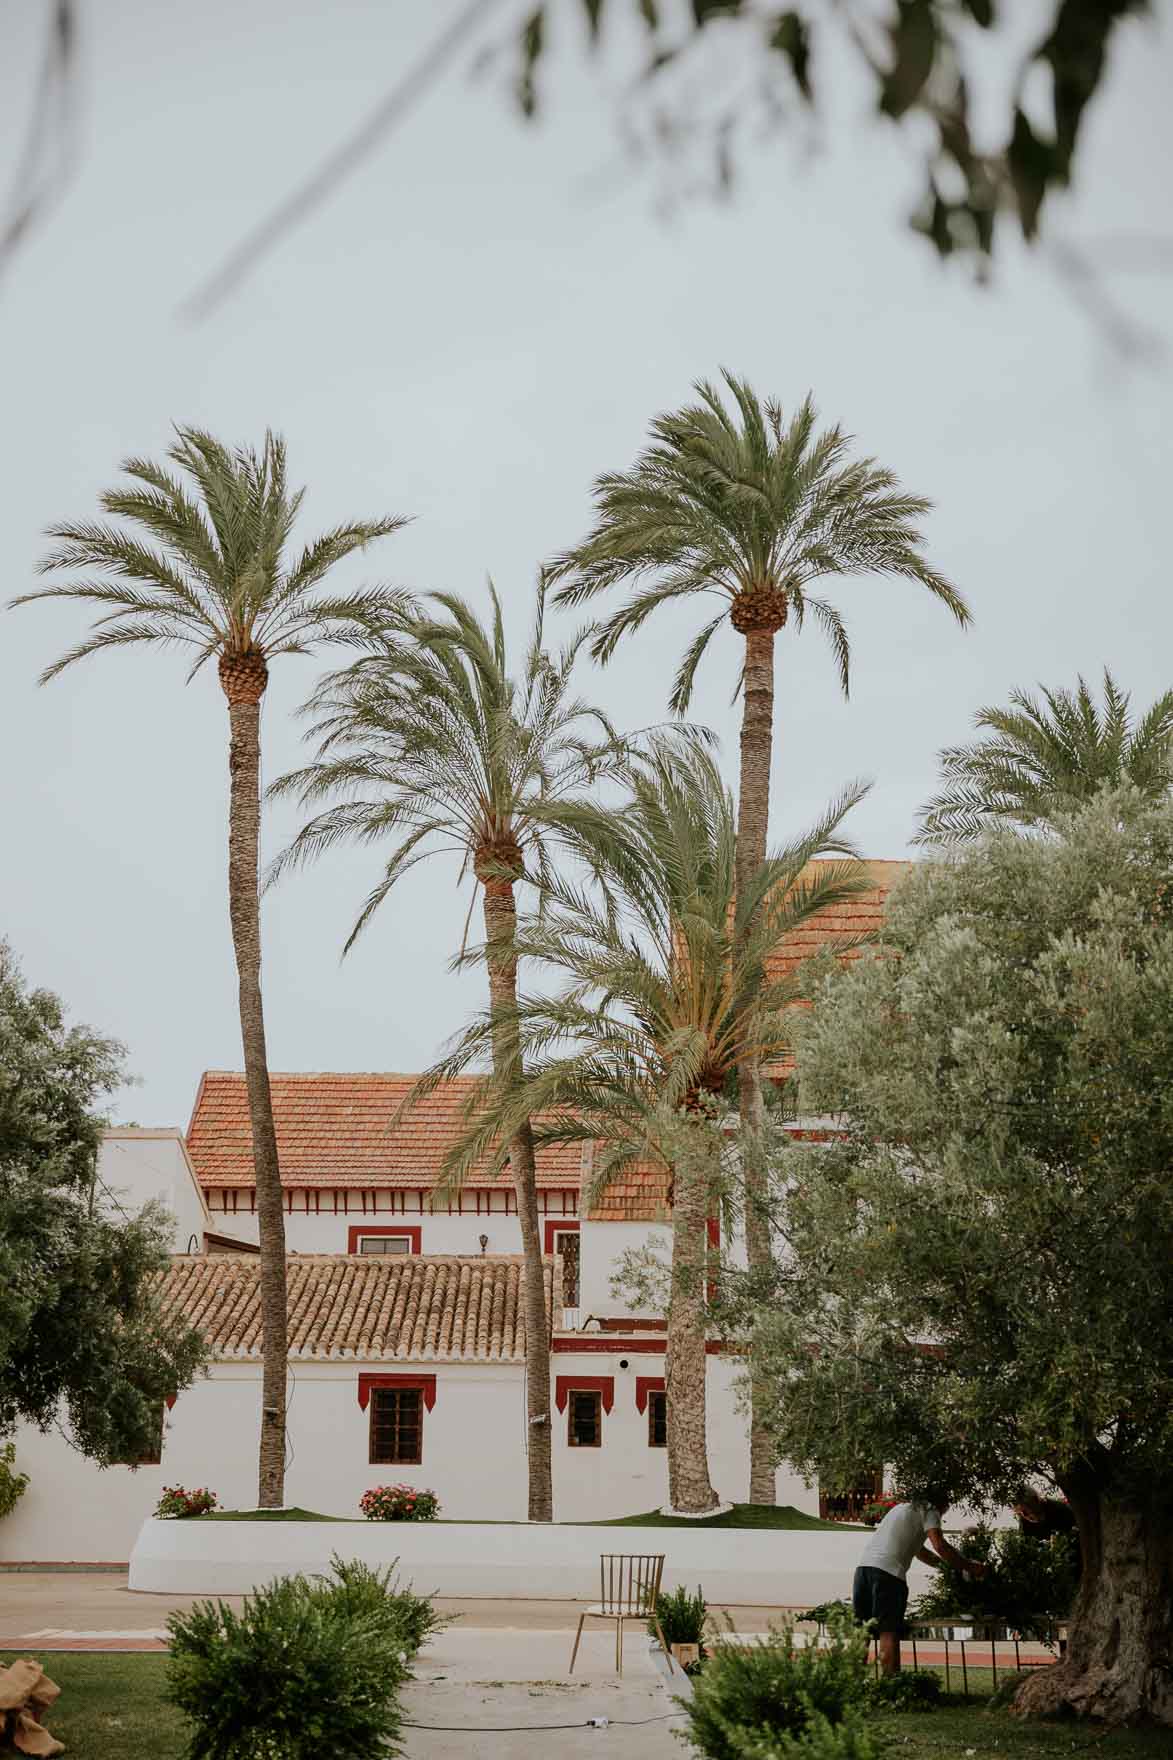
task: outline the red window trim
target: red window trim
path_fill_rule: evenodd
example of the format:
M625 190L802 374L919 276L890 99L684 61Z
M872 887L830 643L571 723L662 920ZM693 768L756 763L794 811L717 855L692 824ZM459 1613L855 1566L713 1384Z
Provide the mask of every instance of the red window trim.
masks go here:
M546 1256L552 1256L555 1251L554 1241L557 1233L580 1233L580 1222L576 1219L556 1217L545 1221L544 1228L544 1252Z
M422 1252L422 1225L376 1226L367 1226L361 1224L352 1226L348 1230L348 1255L357 1255L359 1251L358 1244L360 1237L408 1237L411 1243L409 1256L419 1256Z
M567 1375L556 1377L556 1408L560 1414L566 1410L569 1393L573 1391L600 1393L603 1413L609 1415L613 1409L614 1393L614 1376Z
M666 1386L664 1377L637 1376L635 1382L637 1412L642 1414L646 1412L648 1403L648 1395L653 1392L664 1392Z
M369 1405L371 1390L376 1389L417 1389L422 1392L425 1411L430 1411L434 1408L436 1396L436 1374L425 1375L360 1373L358 1380L358 1401L360 1409L365 1411Z

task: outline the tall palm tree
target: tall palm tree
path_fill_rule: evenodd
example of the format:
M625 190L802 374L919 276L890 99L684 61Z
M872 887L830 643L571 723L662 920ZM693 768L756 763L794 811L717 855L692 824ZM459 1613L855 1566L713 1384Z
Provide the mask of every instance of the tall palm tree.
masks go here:
M792 1041L792 1009L803 993L801 973L760 984L749 981L783 939L820 911L857 894L869 881L856 860L832 861L811 873L806 865L819 856L856 856L839 827L866 789L854 784L811 831L768 859L744 890L736 885L735 811L716 765L698 744L659 737L630 762L630 798L619 811L579 825L581 848L602 883L602 895L553 877L542 914L524 921L517 932L517 955L550 966L567 980L557 996L522 996L517 1017L525 1082L509 1087L487 1077L467 1102L465 1131L449 1155L448 1168L457 1179L530 1117L538 1140L585 1140L601 1144L591 1197L634 1159L660 1161L669 1180L672 1238L666 1377L670 1500L673 1508L697 1514L715 1506L705 1440L706 1244L719 1178L716 1121L729 1077L741 1061L779 1058ZM494 1029L488 1017L474 1024L431 1076L436 1080L477 1063Z
M1010 708L985 706L974 716L974 726L993 736L940 751L941 790L921 809L922 824L916 843L948 847L968 843L996 824L1011 824L1030 831L1045 826L1054 812L1089 801L1102 785L1129 782L1154 800L1173 790L1173 690L1158 698L1138 723L1130 713L1130 694L1121 691L1105 667L1102 709L1081 675L1074 690L1041 688L1042 702L1021 688L1010 692Z
M174 471L146 458L128 458L122 467L130 483L102 495L101 508L123 524L72 521L49 528L56 545L40 565L40 572L80 571L83 576L19 596L12 604L50 598L81 600L102 612L91 634L45 670L42 683L91 653L132 644L179 645L195 650L188 680L214 657L229 713L229 912L238 979L240 1021L253 1147L259 1229L263 1366L258 1507L281 1507L284 1495L287 1372L285 1246L282 1190L269 1084L260 978L259 861L260 705L274 656L307 653L323 642L362 643L390 616L403 613L405 595L379 587L333 597L318 590L333 566L405 523L396 517L335 526L288 560L286 552L304 493L287 489L285 442L269 432L260 451L228 448L203 430L182 426L166 455Z
M722 601L720 611L701 628L680 662L671 698L675 713L687 712L699 663L715 634L728 623L744 639L737 856L739 891L748 892L766 857L773 744L775 636L788 625L800 632L809 613L831 641L845 695L848 690L850 651L846 629L836 607L809 590L822 577L865 574L898 575L928 589L964 626L970 615L957 590L925 560L920 522L931 503L901 490L894 474L871 458L849 460L850 439L837 427L816 433L816 413L809 396L788 423L778 402L760 400L747 381L722 373L735 407L728 410L718 389L704 381L694 386L700 401L652 421L652 439L628 471L602 475L595 484L596 524L583 541L556 561L553 572L568 579L555 602L578 605L626 581L638 582L634 594L600 625L591 652L603 663L661 604L707 593ZM764 1122L757 1066L747 1059L738 1072L747 1186L747 1245L751 1266L765 1268L770 1250L759 1157L751 1148ZM774 1478L768 1438L756 1420L752 1425L750 1500L772 1503Z
M515 1013L517 977L515 887L521 882L552 883L551 848L577 821L576 792L608 766L616 737L602 712L569 694L577 643L554 659L543 648L544 587L540 588L532 636L516 681L511 674L499 598L490 585L491 617L487 626L462 598L442 592L428 595L432 609L406 618L378 649L326 680L308 706L319 743L317 760L273 784L273 793L298 796L303 806L342 796L308 822L270 870L272 878L341 842L390 843L390 855L345 944L348 951L401 876L426 856L452 851L480 885L490 997L490 1051L498 1080L511 1092L521 1080ZM512 1123L507 1149L516 1192L524 1255L530 1520L553 1520L549 1394L549 1317L546 1310L533 1133L526 1118Z

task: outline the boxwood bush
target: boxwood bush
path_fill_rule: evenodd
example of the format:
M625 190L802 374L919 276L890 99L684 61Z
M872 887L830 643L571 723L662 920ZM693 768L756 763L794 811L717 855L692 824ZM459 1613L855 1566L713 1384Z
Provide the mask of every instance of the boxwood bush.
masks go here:
M838 1725L862 1712L866 1694L868 1637L845 1617L832 1615L825 1647L798 1644L791 1624L772 1631L769 1638L744 1645L724 1642L714 1644L689 1701L681 1702L690 1723L685 1738L710 1760L750 1760L791 1751L776 1744L783 1737L805 1739L800 1752L812 1760L867 1760L853 1749L828 1748L821 1724Z
M399 1692L423 1638L441 1622L427 1600L395 1585L392 1575L334 1557L329 1577L282 1579L249 1595L239 1615L223 1602L199 1602L188 1612L171 1615L167 1697L191 1720L190 1760L319 1760L324 1753L342 1760L400 1752Z

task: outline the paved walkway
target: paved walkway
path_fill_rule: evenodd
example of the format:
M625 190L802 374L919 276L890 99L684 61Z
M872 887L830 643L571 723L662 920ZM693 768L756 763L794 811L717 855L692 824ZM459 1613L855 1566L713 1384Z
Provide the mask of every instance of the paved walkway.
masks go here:
M165 1648L165 1621L171 1611L189 1609L199 1597L157 1595L129 1591L125 1573L94 1573L0 1572L0 1651L27 1650L159 1651ZM573 1601L438 1600L437 1608L458 1618L459 1629L487 1633L558 1634L557 1643L549 1647L551 1658L559 1647L569 1653L565 1635L574 1632L583 1603ZM764 1631L783 1609L758 1607L730 1610L739 1631ZM528 1641L517 1647L520 1654L545 1655L544 1646ZM596 1627L597 1642L607 1646L602 1627ZM224 1598L239 1609L242 1597ZM512 1679L535 1677L513 1674Z

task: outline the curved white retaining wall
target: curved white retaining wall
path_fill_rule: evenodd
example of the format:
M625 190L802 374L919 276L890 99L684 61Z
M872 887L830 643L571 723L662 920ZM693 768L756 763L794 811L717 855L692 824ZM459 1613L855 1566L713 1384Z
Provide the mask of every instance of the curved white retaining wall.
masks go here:
M601 1553L665 1553L664 1587L701 1585L711 1603L801 1606L850 1595L853 1570L867 1535L861 1532L616 1527L529 1524L225 1522L149 1519L143 1526L131 1556L129 1586L133 1590L186 1594L240 1594L288 1573L325 1571L334 1552L383 1568L398 1560L400 1574L421 1592L456 1598L598 1599ZM911 1578L914 1594L929 1578L928 1570L915 1565Z

